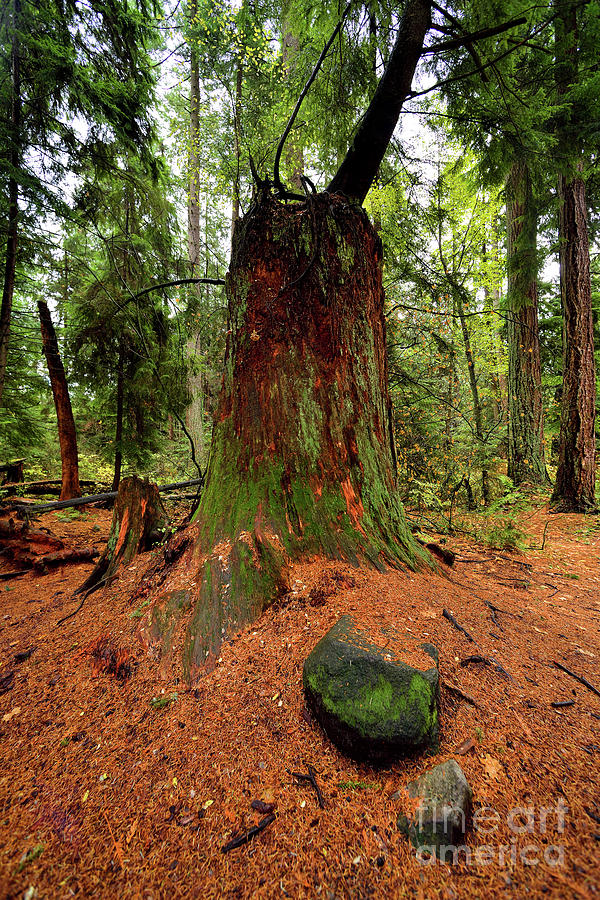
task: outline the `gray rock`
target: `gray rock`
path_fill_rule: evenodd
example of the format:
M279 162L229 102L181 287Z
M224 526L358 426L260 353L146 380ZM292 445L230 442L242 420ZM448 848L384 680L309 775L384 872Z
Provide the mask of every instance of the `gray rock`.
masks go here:
M402 814L398 817L398 827L411 841L416 848L428 849L442 862L450 861L453 855L454 848L462 845L472 796L472 791L460 766L452 759L435 767L407 785L409 797L418 798L420 802L413 816L409 818Z
M367 641L350 616L343 616L318 644L304 663L303 678L307 707L328 736L342 752L358 760L382 762L436 745L438 737L438 685L437 650L429 643L420 646L432 659L431 668L419 670L385 652L389 644L394 651L400 639L390 631L390 639L381 647Z

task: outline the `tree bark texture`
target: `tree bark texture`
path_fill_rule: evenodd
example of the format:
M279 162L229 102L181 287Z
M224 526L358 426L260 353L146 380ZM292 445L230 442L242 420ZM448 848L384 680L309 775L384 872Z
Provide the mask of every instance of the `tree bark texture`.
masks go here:
M596 392L588 230L585 182L580 178L569 179L561 175L559 179L559 216L561 295L563 314L563 386L558 470L552 500L560 510L585 512L595 509L595 412Z
M561 299L563 315L563 383L558 471L552 498L556 510L585 512L596 509L595 496L595 402L596 396L589 244L585 182L581 176L581 153L578 149L577 126L572 109L567 109L559 124L559 154L560 168L558 180L559 215L559 248ZM555 7L557 12L555 47L558 96L562 99L578 79L577 52L577 5L570 0L556 0Z
M62 471L62 482L59 500L68 500L82 495L79 481L77 435L67 381L59 349L58 342L48 306L42 301L38 301L38 308L43 346L43 350L49 374L57 419Z
M363 210L342 198L316 194L307 204L286 206L265 195L237 225L228 282L229 329L224 379L214 427L207 481L197 515L200 590L188 631L184 661L187 677L192 679L218 650L224 635L258 616L286 586L287 561L314 554L358 563L362 559L381 569L387 563L414 566L429 559L411 537L396 491L387 378L380 241Z
M541 372L538 319L537 276L537 220L530 175L526 164L520 160L513 164L508 177L506 210L508 246L508 314L507 318L508 344L508 382L509 416L508 475L517 485L526 482L541 484L547 481L544 450L544 423L541 384Z
M18 33L21 5L19 0L13 0L11 62L11 72L12 84L9 132L10 142L8 153L11 168L7 181L8 193L7 213L7 226L2 297L0 308L0 405L2 400L6 376L17 260L19 217L19 186L16 175L21 162L21 95L20 60L20 47Z
M117 364L116 407L115 444L114 467L113 480L111 488L113 492L118 490L121 478L122 460L123 423L124 409L124 349L121 343L119 350Z
M92 572L76 593L90 592L109 583L114 577L120 565L129 563L137 555L148 550L161 539L168 524L168 518L160 498L158 487L136 476L129 476L122 479L114 506L112 522L106 548Z

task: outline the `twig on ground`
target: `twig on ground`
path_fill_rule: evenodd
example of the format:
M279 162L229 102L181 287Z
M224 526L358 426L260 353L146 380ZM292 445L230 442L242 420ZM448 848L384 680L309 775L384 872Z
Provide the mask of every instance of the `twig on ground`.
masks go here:
M450 682L443 680L442 682L442 686L452 693L456 694L456 695L470 704L476 708L481 709L481 705L472 697L457 686Z
M481 663L495 668L509 679L512 681L514 680L512 675L500 665L497 661L481 655L473 655L466 658L460 662L460 666L463 667L473 663Z
M260 821L258 824L245 833L234 838L222 847L222 853L226 853L247 843L272 823L276 819L276 815L273 813Z
M443 609L443 617L447 619L453 627L465 636L471 643L476 643L475 639L471 635L463 626L461 626L453 615L445 609Z
M84 593L81 601L75 610L58 620L54 628L59 626L69 619L75 616L82 608L89 594L96 590L109 580L112 576L107 575L106 577L97 582L94 586Z
M600 690L590 683L587 679L582 676L577 675L577 674L558 662L554 661L554 666L567 674L586 687L595 694L600 697Z
M299 781L308 783L312 786L316 793L319 805L322 810L325 806L325 804L323 796L319 786L316 780L316 773L313 767L309 764L308 769L308 774L292 772L291 775Z

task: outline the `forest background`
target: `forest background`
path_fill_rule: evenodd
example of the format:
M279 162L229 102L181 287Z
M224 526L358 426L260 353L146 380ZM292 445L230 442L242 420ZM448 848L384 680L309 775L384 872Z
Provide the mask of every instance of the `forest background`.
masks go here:
M25 457L27 479L62 476L62 498L80 494L80 479L117 487L123 473L146 473L158 482L202 476L206 469L228 325L224 285L234 224L248 209L259 180L271 177L279 147L283 179L299 193L322 190L337 170L391 52L401 11L393 4L250 3L195 0L183 4L6 0L1 13L0 158L3 292L0 322L0 441L3 459ZM513 524L498 520L498 508L523 498L523 485L536 485L566 508L595 508L594 440L600 264L598 260L599 4L558 0L553 4L465 2L433 7L434 23L398 128L364 204L383 242L389 372L400 492L408 504L429 515L451 517L455 505L484 510L508 540ZM342 15L344 19L282 147L279 142L293 107Z

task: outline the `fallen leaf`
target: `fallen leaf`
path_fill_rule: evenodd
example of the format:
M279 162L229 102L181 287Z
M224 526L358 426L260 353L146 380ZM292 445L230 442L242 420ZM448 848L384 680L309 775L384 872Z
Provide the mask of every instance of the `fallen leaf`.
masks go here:
M455 753L459 755L466 755L475 745L475 741L472 737L465 740L456 748Z
M18 715L21 711L21 707L14 707L10 712L3 715L2 721L7 722L11 720L14 716Z
M138 819L136 818L130 827L127 833L126 838L126 844L129 845L134 836L137 829L138 823Z
M492 779L496 780L500 780L500 777L503 773L503 768L500 762L496 759L490 756L484 756L483 759L484 768L487 776Z
M274 804L265 802L259 799L252 801L251 806L253 809L264 815L268 814L272 812L274 808Z

